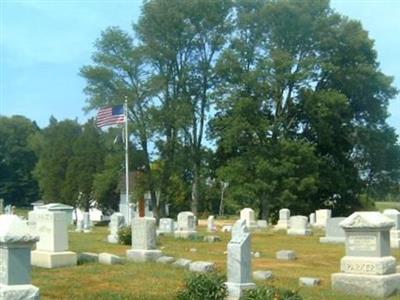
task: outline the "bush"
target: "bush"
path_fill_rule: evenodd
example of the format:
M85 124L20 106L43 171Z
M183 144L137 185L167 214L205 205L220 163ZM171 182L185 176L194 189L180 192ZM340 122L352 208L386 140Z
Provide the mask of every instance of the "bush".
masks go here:
M118 232L118 239L120 244L127 245L131 245L132 241L132 231L130 226L128 226L121 228Z
M224 284L226 280L225 276L215 272L211 273L194 273L189 276L186 280L184 289L179 292L177 298L179 300L224 300L227 295L227 290Z
M252 289L245 291L244 296L240 299L243 300L303 300L302 296L299 295L297 291L293 291L286 289L280 289L275 287L269 286L259 286L254 289Z

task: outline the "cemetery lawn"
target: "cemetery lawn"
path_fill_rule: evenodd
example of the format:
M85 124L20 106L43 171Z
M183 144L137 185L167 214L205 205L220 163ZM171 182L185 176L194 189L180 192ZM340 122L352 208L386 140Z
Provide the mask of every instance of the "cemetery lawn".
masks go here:
M73 267L49 270L38 268L33 268L33 284L41 288L41 300L98 300L163 299L174 299L177 293L183 286L187 271L167 265L152 263L129 263L122 265L116 265L110 266L90 263ZM356 296L347 296L332 292L330 286L330 274L338 271L340 258L344 255L344 245L324 244L319 244L319 238L322 234L315 233L312 237L288 237L285 232L274 232L255 232L252 237L252 250L261 252L261 258L253 258L253 270L272 270L275 279L264 282L255 281L259 284L268 284L300 291L305 299L338 299L342 300L361 299ZM218 232L217 235L221 237L223 241L210 244L199 240L185 240L162 236L159 240L159 245L165 254L179 258L186 258L194 260L203 260L216 262L219 271L226 272L226 257L224 253L231 234ZM70 250L77 252L108 252L124 257L128 246L108 244L104 241L108 233L107 227L95 227L93 232L88 234L69 232ZM322 279L321 286L314 288L298 287L298 280L300 276L317 277ZM275 259L275 253L283 249L290 249L296 251L298 257L297 261L279 261ZM199 235L206 235L205 226L199 226ZM393 253L400 263L400 252L397 248ZM190 248L196 248L197 252L191 252ZM400 297L393 297L389 299L400 299ZM363 297L362 299L374 299Z
M376 208L380 211L382 212L386 209L395 209L400 210L400 202L375 202Z

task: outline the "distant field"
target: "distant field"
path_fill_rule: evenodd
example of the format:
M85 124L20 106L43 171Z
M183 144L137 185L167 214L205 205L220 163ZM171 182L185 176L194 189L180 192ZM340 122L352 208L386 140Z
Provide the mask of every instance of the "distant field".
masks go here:
M382 211L386 209L396 209L400 211L400 202L375 202L376 206L379 211Z

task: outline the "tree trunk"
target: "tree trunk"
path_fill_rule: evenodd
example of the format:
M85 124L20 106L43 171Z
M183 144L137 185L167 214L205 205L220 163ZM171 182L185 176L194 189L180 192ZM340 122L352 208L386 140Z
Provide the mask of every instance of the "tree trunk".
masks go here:
M199 197L200 178L200 174L199 170L200 168L198 164L200 163L196 162L194 168L194 175L192 187L192 194L191 209L194 215L196 216L198 215Z
M266 194L263 194L261 200L260 218L263 220L267 220L269 216L269 208L267 196Z

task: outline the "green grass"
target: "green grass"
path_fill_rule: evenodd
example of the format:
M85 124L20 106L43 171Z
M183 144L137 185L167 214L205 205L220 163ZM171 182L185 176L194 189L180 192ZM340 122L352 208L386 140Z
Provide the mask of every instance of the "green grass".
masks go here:
M101 299L105 300L142 299L173 299L183 285L186 272L180 269L176 269L169 265L150 263L129 263L122 265L108 266L97 264L85 264L70 268L48 270L39 268L33 268L33 284L40 287L42 300L58 300L69 299L74 300ZM373 299L372 298L342 295L331 291L330 274L338 272L340 259L344 254L344 245L324 244L319 244L319 236L321 232L309 237L289 237L283 232L257 232L252 235L252 250L261 252L261 257L253 260L253 270L271 270L275 278L267 283L280 287L299 290L305 299L331 300L336 299L344 300ZM180 258L214 261L221 272L226 272L226 245L230 238L230 233L217 233L222 238L221 242L210 244L201 241L183 240L165 236L159 238L159 246L165 254ZM70 250L77 252L108 252L124 256L129 246L111 244L104 242L108 233L106 227L95 227L93 232L89 234L70 232ZM302 276L318 277L322 279L321 286L314 288L298 288L298 279ZM297 252L298 257L297 261L279 261L275 259L275 252L283 249L291 249ZM400 251L396 250L392 253L400 262ZM205 234L204 227L200 227L201 234ZM191 252L190 248L196 248L198 252ZM400 300L400 296L389 298ZM260 285L265 282L255 282Z
M376 208L381 212L386 209L396 209L400 211L400 202L375 202Z

